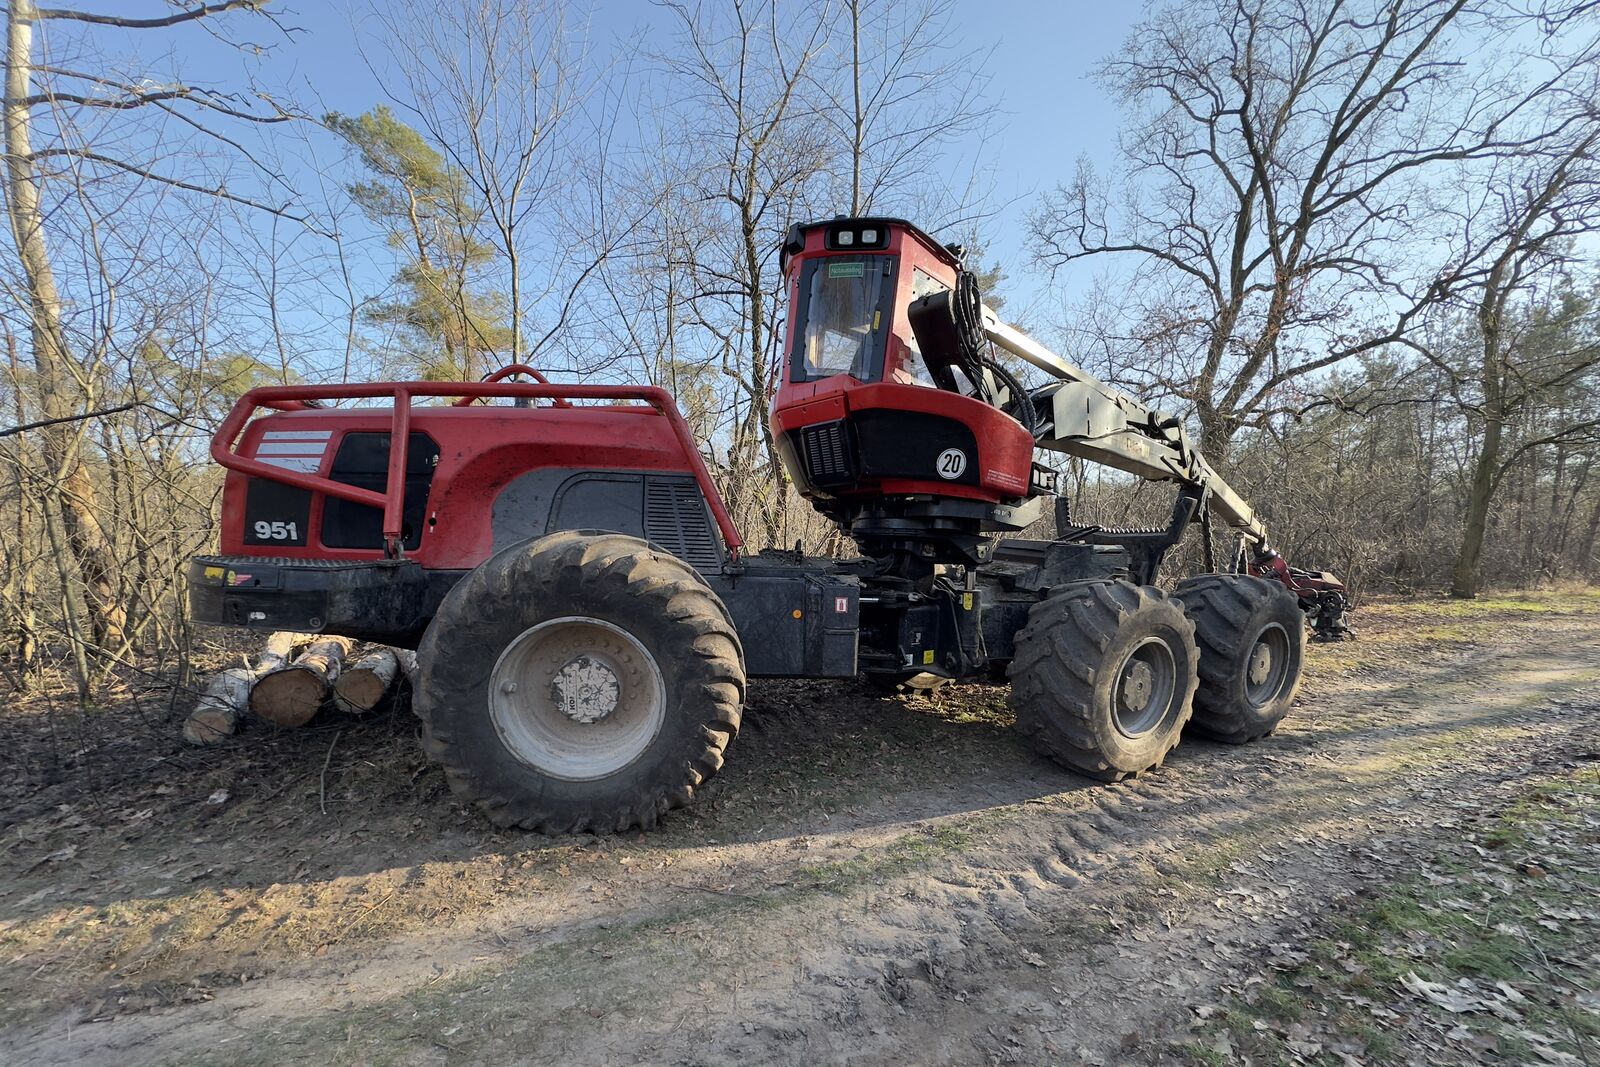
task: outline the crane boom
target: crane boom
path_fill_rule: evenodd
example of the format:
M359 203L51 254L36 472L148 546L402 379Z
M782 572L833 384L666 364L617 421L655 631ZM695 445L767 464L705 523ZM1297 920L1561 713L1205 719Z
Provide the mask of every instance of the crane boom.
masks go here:
M994 345L1058 379L1033 394L1035 406L1047 415L1036 435L1037 446L1100 463L1146 479L1179 481L1200 490L1213 513L1258 546L1266 546L1266 529L1247 502L1221 478L1190 441L1182 423L1099 379L1000 319L991 308L982 307L983 332Z

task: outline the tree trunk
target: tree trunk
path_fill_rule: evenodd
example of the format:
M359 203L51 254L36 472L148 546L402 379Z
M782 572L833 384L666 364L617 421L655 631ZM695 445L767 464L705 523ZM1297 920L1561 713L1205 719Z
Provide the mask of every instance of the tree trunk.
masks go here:
M765 416L769 407L774 383L769 371L766 299L762 261L764 247L750 197L756 178L753 167L745 171L745 198L741 203L741 232L745 274L743 278L747 336L748 375L746 405L737 423L729 457L732 476L729 484L737 487L736 497L742 510L740 525L747 529L759 527L766 546L782 545L782 523L773 508L761 506L779 486L761 476L779 467Z
M63 628L69 641L73 670L81 706L87 706L92 686L92 677L88 660L87 636L83 631L87 610L83 602L82 590L71 565L71 555L63 528L59 494L47 493L41 504L50 553L60 587Z
M256 677L254 672L244 666L227 669L212 676L195 707L185 722L182 732L184 740L195 745L213 744L235 733L241 716L249 701L250 689Z
M1484 436L1471 481L1461 547L1456 562L1450 596L1469 600L1479 592L1481 556L1486 534L1488 513L1496 486L1505 416L1504 386L1501 369L1499 302L1504 299L1499 290L1500 277L1498 268L1491 275L1478 316L1482 348L1481 383L1484 395L1483 412L1485 421Z
M1488 512L1491 502L1500 441L1500 423L1496 421L1487 424L1482 450L1474 469L1469 492L1468 505L1461 546L1457 559L1450 593L1452 597L1469 599L1475 597L1479 590L1481 556L1486 534Z
M402 673L402 665L395 649L379 648L361 657L340 673L335 683L333 697L336 708L351 714L364 714L376 708Z
M296 649L308 644L312 641L311 635L295 632L275 632L270 634L256 663L255 670L256 674L264 674L282 667L292 659Z
M74 375L62 322L62 305L48 253L31 141L31 113L25 102L32 90L33 0L14 0L9 9L3 118L7 179L7 214L28 294L31 338L42 412L45 419L64 418L77 413L68 380L76 378L80 389L87 387L87 374ZM101 647L121 645L126 617L116 592L114 555L96 515L95 491L81 457L77 427L66 423L41 429L39 436L49 493L58 499L66 541L84 586L94 639Z
M183 726L183 738L191 744L202 745L214 743L236 732L240 720L249 704L252 687L258 677L287 663L295 646L308 640L305 635L285 632L278 632L270 635L254 669L244 667L230 668L213 676Z
M351 648L350 639L334 636L318 637L296 660L264 673L252 689L249 702L250 712L265 720L284 727L301 727L313 718L329 695L332 685L337 681L343 660Z
M1196 404L1196 413L1200 428L1199 447L1212 467L1221 475L1226 477L1234 430L1230 422L1208 397L1201 397Z
M862 215L861 192L861 177L865 123L861 100L860 19L860 0L850 0L851 38L852 55L851 66L853 101L852 175L851 180L851 216Z
M14 516L15 541L11 559L7 567L4 594L12 619L10 628L14 644L13 664L24 693L30 689L40 669L38 658L38 631L36 621L37 584L34 569L23 564L25 549L37 535L38 514L23 472L31 468L32 454L25 441L18 440L13 456L12 485L18 501ZM29 420L20 384L21 379L15 334L6 328L5 336L13 389L13 416L15 425L21 426Z
M406 685L414 687L419 667L418 655L414 650L406 649L394 649Z
M1578 556L1578 565L1585 576L1591 578L1600 577L1600 560L1595 557L1597 538L1600 534L1600 494L1597 494L1596 500L1588 521L1584 538Z

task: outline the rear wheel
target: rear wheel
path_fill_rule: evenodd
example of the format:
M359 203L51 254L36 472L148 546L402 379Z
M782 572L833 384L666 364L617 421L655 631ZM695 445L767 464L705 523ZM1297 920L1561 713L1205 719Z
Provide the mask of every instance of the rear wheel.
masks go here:
M1065 584L1032 609L1027 626L1017 634L1011 700L1019 729L1036 749L1069 768L1102 780L1115 781L1160 765L1179 740L1197 684L1197 654L1192 625L1177 605L1158 589L1117 581L1094 581Z
M624 535L563 532L501 551L461 581L444 600L422 643L415 707L424 724L423 746L441 764L456 795L481 807L493 822L554 833L583 830L606 831L653 826L663 812L688 802L694 790L722 766L724 748L737 733L744 694L742 651L724 605L686 563Z
M1205 735L1229 743L1244 743L1271 733L1289 711L1296 694L1303 666L1305 621L1295 596L1280 584L1252 576L1232 574L1207 574L1181 581L1174 593L1195 625L1200 655L1200 683L1195 699L1193 726Z

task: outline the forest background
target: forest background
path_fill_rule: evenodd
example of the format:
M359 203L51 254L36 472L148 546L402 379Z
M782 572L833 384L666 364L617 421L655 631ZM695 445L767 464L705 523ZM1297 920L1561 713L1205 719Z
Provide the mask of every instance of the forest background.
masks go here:
M405 378L476 379L507 362L531 362L557 381L659 383L677 396L738 524L752 544L842 548L787 484L765 422L784 340L777 246L790 223L845 213L902 216L967 249L992 305L1065 355L1188 420L1207 453L1258 510L1291 562L1336 570L1359 591L1448 589L1456 595L1600 575L1600 169L1600 4L1578 0L1164 0L1110 12L1042 0L691 0L578 6L547 0L361 4L91 2L72 9L6 4L3 192L8 225L0 255L0 672L14 691L69 677L84 697L124 673L185 667L194 640L183 612L183 563L215 543L220 474L205 457L210 434L237 397L256 384ZM1164 512L1166 493L1064 460L1076 514L1121 524Z

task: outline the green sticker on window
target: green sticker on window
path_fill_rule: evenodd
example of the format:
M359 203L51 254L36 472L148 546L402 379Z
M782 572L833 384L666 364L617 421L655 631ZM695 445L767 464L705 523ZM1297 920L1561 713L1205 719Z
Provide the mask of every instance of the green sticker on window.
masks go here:
M827 274L829 278L864 278L864 263L857 261L853 262L828 262Z

